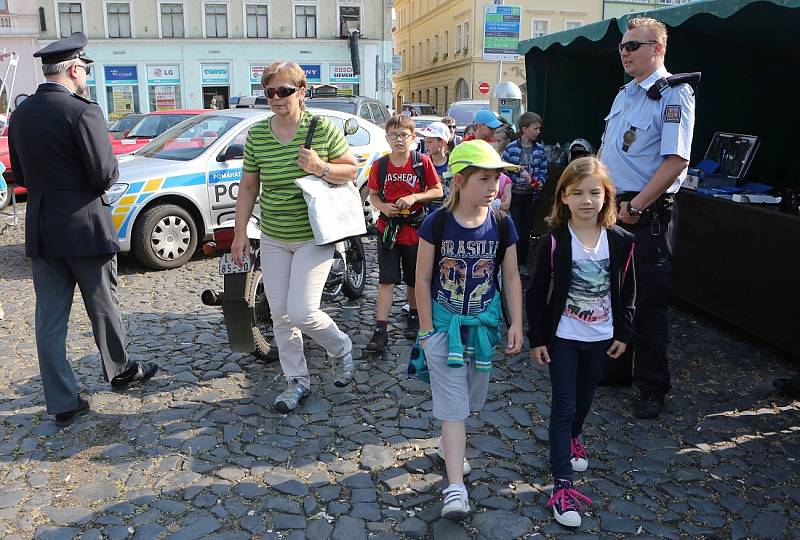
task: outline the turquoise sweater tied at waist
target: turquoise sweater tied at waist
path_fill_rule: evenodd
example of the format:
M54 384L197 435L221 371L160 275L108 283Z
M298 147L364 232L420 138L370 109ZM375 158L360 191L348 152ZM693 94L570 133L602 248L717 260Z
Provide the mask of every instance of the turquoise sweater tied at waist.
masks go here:
M492 358L495 347L499 340L499 328L502 317L501 299L499 290L492 299L486 309L476 315L463 315L452 313L433 300L432 309L433 326L436 332L447 332L449 350L447 362L447 366L458 368L464 365L465 359L473 361L476 371L489 372L492 366ZM461 327L469 327L466 346L462 340Z

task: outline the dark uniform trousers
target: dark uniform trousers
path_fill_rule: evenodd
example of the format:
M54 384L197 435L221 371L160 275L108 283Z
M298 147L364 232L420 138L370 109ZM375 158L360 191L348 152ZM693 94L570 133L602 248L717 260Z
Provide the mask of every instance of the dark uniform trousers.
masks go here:
M79 286L91 324L95 341L101 355L104 379L108 381L126 370L128 363L128 356L124 347L124 331L118 309L117 288L117 262L115 253L97 255L53 258L32 257L32 274L36 298L35 326L39 365L48 413L53 414L69 411L77 406L76 397L78 393L76 379L66 354L66 338L75 285Z
M602 384L624 383L631 381L641 392L656 393L663 396L671 390L670 375L667 354L669 338L668 306L670 277L672 265L671 240L674 236L677 207L673 206L672 197L662 197L633 225L617 223L636 236L635 252L636 294L633 340L622 357L615 361L606 362ZM630 200L637 193L621 194L620 200Z

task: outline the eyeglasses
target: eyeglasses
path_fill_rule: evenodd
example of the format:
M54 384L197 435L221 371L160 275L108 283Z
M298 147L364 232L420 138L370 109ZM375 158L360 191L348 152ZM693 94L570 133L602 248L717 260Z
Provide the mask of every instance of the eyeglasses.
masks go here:
M298 91L297 87L282 86L278 88L266 88L265 91L266 96L270 99L274 98L276 95L280 98L285 98L292 95Z
M83 64L75 64L77 65L75 66L83 69L88 77L91 73L91 67L87 65Z
M659 42L654 40L644 41L639 41L633 40L628 42L620 43L618 46L619 51L627 50L628 52L632 52L637 50L643 45L657 44Z
M452 130L456 129L458 127L455 125L447 125L448 128Z
M411 137L411 134L407 133L401 133L397 134L387 134L387 138L390 140L404 141Z

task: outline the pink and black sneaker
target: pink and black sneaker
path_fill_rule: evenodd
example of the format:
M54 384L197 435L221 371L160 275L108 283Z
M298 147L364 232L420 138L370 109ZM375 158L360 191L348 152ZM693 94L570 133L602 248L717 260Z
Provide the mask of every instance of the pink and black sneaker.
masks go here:
M579 439L576 437L571 439L571 465L574 472L583 472L587 470L588 466L588 459L586 449Z
M591 499L577 491L569 480L555 480L552 496L545 507L552 507L555 520L562 525L569 527L579 527L581 524L581 514L584 509L584 504L592 504Z

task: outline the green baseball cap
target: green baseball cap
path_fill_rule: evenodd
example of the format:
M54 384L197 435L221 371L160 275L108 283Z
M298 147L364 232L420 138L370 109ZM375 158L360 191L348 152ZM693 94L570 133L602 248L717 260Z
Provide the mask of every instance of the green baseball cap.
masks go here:
M516 165L502 161L496 150L490 144L483 140L476 139L460 143L455 146L449 157L448 163L451 174L455 174L460 172L466 168L471 166L486 169L502 169L515 172L519 171L520 167Z

